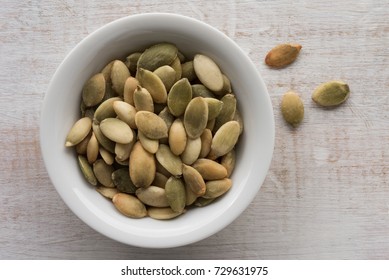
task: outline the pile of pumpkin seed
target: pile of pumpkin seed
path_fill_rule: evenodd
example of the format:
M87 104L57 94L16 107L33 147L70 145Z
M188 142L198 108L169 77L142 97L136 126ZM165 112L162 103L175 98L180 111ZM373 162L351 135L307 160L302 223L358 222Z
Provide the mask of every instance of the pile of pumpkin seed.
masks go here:
M235 165L235 147L243 130L243 122L237 107L237 101L228 78L208 55L198 54L189 59L173 44L164 42L149 46L141 51L131 53L124 60L117 59L110 62L99 72L90 77L83 87L81 105L81 117L72 127L68 133L65 143L65 147L75 147L80 168L86 180L102 195L111 200L118 211L131 218L140 218L148 216L155 219L172 219L186 212L189 208L206 206L227 192L232 186L231 174Z

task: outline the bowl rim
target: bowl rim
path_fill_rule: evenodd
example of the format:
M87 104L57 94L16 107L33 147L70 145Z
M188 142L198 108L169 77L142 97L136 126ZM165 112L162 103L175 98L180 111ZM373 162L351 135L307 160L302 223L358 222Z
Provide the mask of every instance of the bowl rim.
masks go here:
M258 186L253 193L257 193L261 187L271 164L275 142L275 127L272 103L265 84L259 72L254 64L248 56L234 41L221 31L210 25L200 20L190 17L173 13L143 13L123 17L110 22L102 26L91 33L84 38L67 54L54 73L51 79L47 90L44 97L41 109L40 132L40 145L44 163L49 176L50 180L64 202L76 216L89 226L98 232L110 238L123 243L134 246L148 248L168 248L182 246L197 242L206 238L216 233L224 228L234 221L245 210L255 197L246 198L244 203L237 205L233 212L230 206L227 217L212 226L212 228L207 230L195 229L197 235L189 236L188 234L183 238L172 237L164 242L156 242L147 237L146 240L132 239L121 234L115 234L90 221L87 216L78 209L71 206L75 203L68 200L64 192L53 179L53 167L50 166L49 153L45 147L46 143L45 135L48 132L45 126L45 122L47 115L47 106L50 97L53 93L55 82L60 76L63 68L81 45L89 42L101 34L109 32L117 27L133 22L141 20L156 20L157 18L162 22L165 20L179 20L208 29L240 51L240 55L245 58L246 62L250 68L257 76L258 81L261 85L264 92L264 101L269 111L268 139L269 143L269 151L262 160L262 164L267 168L263 179L258 184Z

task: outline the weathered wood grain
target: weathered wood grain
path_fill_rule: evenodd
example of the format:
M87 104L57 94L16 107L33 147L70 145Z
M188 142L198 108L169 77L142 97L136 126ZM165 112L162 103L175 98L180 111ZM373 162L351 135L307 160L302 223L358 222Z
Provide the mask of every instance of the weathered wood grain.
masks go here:
M2 157L0 167L0 259L266 259L389 259L389 68L389 2L368 0L314 1L253 1L162 1L151 0L147 1L18 1L4 0L0 12L0 128L1 138L0 153ZM49 180L40 154L39 141L39 118L43 98L54 71L69 51L85 36L105 24L120 17L143 12L174 12L200 19L223 31L240 45L253 61L264 78L273 102L276 125L276 144L272 164L267 178L250 207L234 222L216 235L188 247L163 250L141 249L123 245L100 235L84 224L65 206ZM311 101L311 94L316 85L331 79L344 79L351 87L351 98L342 106L330 110L320 108ZM304 46L297 61L286 69L274 70L264 65L263 60L268 50L281 42L297 42ZM282 120L279 104L282 94L291 89L298 91L305 104L305 119L299 128L293 130Z

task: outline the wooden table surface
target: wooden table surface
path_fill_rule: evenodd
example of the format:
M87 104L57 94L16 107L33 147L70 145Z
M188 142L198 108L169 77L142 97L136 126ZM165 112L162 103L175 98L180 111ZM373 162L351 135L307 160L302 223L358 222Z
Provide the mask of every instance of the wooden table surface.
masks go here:
M78 1L64 0L42 1L23 1L3 0L0 9L0 142L0 259L389 259L389 1L362 0L316 1L265 0L223 1L145 1ZM106 238L86 225L71 212L58 195L50 181L41 156L39 137L40 112L43 99L52 75L67 53L85 36L107 23L121 17L146 12L171 12L197 18L217 28L233 39L250 57L265 80L273 104L276 127L276 139L273 159L267 178L252 203L242 215L222 231L202 241L185 247L159 250L131 247ZM351 87L351 96L344 105L329 110L320 108L311 101L311 93L318 84L333 79L342 79ZM274 45L285 42L296 42L304 46L295 64L281 70L269 69L263 62L264 56ZM283 121L279 108L280 98L287 90L294 90L300 94L305 104L305 119L298 129L292 129Z

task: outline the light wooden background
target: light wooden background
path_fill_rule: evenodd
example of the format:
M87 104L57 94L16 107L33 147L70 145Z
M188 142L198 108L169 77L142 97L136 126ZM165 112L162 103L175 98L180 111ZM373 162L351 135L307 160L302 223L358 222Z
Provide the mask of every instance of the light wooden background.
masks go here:
M107 1L65 0L43 1L24 1L2 0L0 8L0 155L0 259L9 259L389 259L389 17L389 1L364 0L314 1L283 0L273 1L189 1L177 0ZM39 144L39 126L41 105L52 75L67 53L84 37L103 25L120 17L145 12L173 12L200 19L219 29L236 41L247 53L255 64L265 80L273 103L276 128L276 140L273 160L268 176L252 204L237 220L216 235L192 245L180 248L158 250L137 248L120 244L97 233L82 222L67 208L50 182L42 160ZM343 106L330 110L319 108L311 100L311 94L316 85L332 79L342 79L350 85L351 97ZM303 47L300 57L292 66L281 70L271 70L262 62L268 50L275 45L284 42L299 42ZM291 88L300 93L305 103L305 118L299 129L292 129L284 123L279 110L280 96Z

